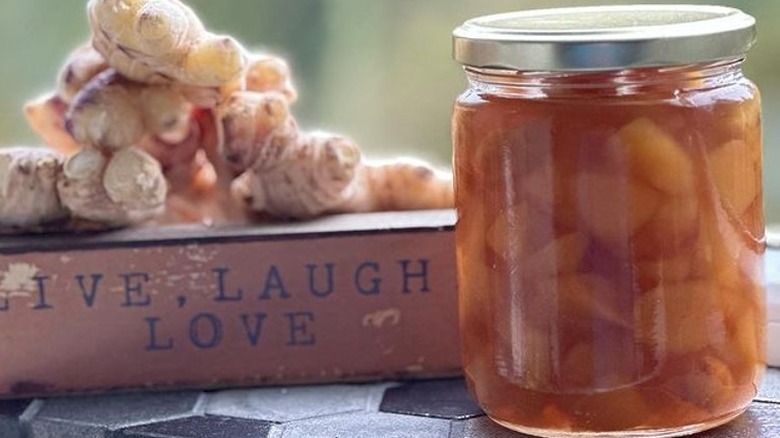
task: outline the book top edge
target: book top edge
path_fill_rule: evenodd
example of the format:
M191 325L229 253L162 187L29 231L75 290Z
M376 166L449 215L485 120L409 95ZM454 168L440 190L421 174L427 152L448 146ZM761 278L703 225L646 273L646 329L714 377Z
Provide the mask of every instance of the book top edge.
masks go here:
M161 246L213 243L228 243L248 241L277 240L363 235L382 234L397 232L447 231L453 229L456 219L456 211L448 209L423 211L365 213L337 215L301 222L273 223L212 227L201 224L192 224L130 229L90 233L55 233L36 235L0 236L0 256L35 252L48 252L126 247Z

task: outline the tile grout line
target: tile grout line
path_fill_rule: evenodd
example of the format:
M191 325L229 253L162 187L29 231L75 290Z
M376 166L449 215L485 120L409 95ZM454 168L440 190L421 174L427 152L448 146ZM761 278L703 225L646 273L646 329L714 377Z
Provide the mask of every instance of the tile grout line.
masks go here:
M464 437L466 430L466 420L451 420L450 425L449 438L460 438Z
M205 391L201 391L199 394L197 399L189 412L176 414L172 414L158 418L154 418L152 421L146 420L142 420L126 423L113 427L109 426L107 427L110 432L115 433L128 429L141 426L184 419L195 416L201 416L205 415L199 411L206 410L202 407L206 393Z
M780 400L758 397L752 402L756 403L767 404L776 405L780 406Z
M19 423L23 425L31 423L33 419L42 409L44 405L44 399L34 399L28 406L24 411L18 418Z
M205 415L207 407L207 399L208 397L206 391L201 391L192 409L191 413L198 416L202 416Z

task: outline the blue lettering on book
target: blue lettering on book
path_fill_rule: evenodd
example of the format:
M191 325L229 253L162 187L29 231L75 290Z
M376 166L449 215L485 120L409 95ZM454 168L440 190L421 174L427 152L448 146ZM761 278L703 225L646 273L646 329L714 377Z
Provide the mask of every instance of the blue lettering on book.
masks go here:
M248 348L262 348L270 339L292 349L315 347L319 340L317 329L319 318L315 310L294 307L292 298L301 298L300 302L325 301L335 296L350 295L356 300L374 300L389 293L406 300L431 293L431 265L428 259L404 259L389 263L369 260L352 265L326 262L304 264L294 269L270 265L260 266L252 272L236 272L225 266L215 266L196 276L188 275L201 280L174 292L161 293L161 285L179 284L185 276L162 272L130 272L108 275L98 272L79 273L69 278L38 272L26 282L19 282L19 290L0 290L0 316L16 311L36 312L51 311L61 305L73 313L74 305L90 311L112 307L138 313L138 329L144 343L140 347L153 354L161 354L181 348L200 350L216 350L226 345L226 340L239 340ZM167 312L187 312L183 318L171 318L169 313L155 313L153 309L164 304ZM219 304L205 312L202 304L204 299ZM276 302L287 303L276 313L268 310ZM219 311L236 305L240 314ZM59 302L72 294L65 304Z
M331 263L325 263L325 281L316 282L320 277L316 276L319 266L316 264L310 264L306 265L308 273L309 292L316 297L321 298L326 298L334 292L334 276L335 264ZM323 283L325 286L321 287Z
M355 270L354 280L355 286L359 293L363 295L378 295L381 291L380 265L376 262L364 262Z
M81 290L85 305L89 308L92 308L95 302L99 285L103 278L103 274L91 274L89 286L88 288L85 283L86 279L86 275L76 275L75 280Z
M144 289L144 285L150 282L150 275L147 273L128 273L119 275L123 280L125 301L122 303L122 307L149 307L152 303L151 296Z

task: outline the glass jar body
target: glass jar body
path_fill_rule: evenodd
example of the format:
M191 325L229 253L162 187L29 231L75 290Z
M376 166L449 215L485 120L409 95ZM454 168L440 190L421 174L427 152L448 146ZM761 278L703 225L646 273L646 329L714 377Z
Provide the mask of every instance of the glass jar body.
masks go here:
M740 62L609 72L562 74L467 70L472 87L457 100L453 122L457 215L456 240L463 354L466 378L478 402L493 419L510 428L539 436L679 436L714 427L740 415L755 396L765 365L765 303L761 276L764 239L760 98L756 87L742 76Z

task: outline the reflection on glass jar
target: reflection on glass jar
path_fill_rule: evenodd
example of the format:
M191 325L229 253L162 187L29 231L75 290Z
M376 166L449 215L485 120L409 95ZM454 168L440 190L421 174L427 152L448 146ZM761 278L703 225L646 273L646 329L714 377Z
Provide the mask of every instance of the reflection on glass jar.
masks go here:
M765 365L765 308L761 272L764 238L760 97L756 87L741 74L742 58L752 42L753 20L733 9L692 7L678 31L707 27L696 21L718 19L743 20L727 36L736 41L716 59L698 59L687 45L666 42L672 61L641 62L623 57L610 42L584 48L567 57L555 50L558 71L545 64L543 72L530 68L545 58L512 60L525 52L516 29L554 39L571 32L583 33L580 20L559 20L569 10L484 18L456 35L456 58L464 64L471 86L457 101L453 127L458 215L456 235L464 364L467 380L478 401L493 419L513 429L541 436L679 436L719 425L742 413L754 397ZM630 21L649 35L646 42L652 49L654 27L669 33L667 6L644 12L645 19ZM615 7L577 10L579 16L594 14L612 25L638 13ZM501 49L486 53L485 28ZM615 38L609 28L596 28L597 34ZM513 26L513 40L500 32ZM686 64L676 59L684 54L692 59ZM555 32L544 33L540 26L553 26Z

